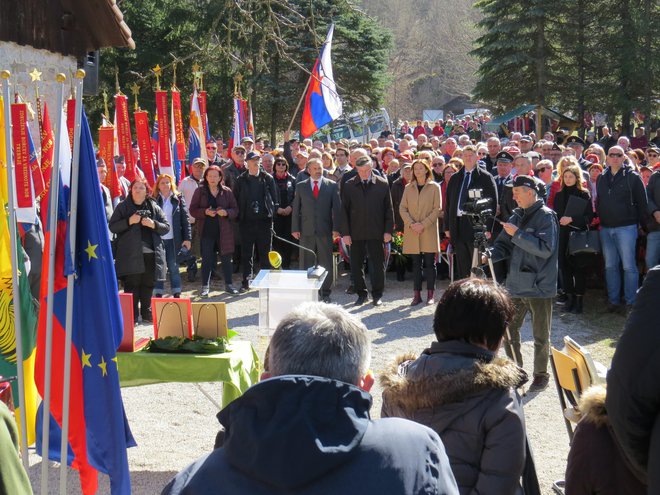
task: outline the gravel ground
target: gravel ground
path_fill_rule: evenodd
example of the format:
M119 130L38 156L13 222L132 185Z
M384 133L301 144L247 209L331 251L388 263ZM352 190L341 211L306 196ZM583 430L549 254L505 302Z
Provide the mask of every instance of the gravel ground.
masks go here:
M212 449L217 426L216 407L191 383L170 383L122 389L126 413L138 446L129 450L129 460L134 494L157 494L172 476L192 461ZM348 283L348 274L342 272L333 293L333 301L360 317L369 330L373 347L372 369L376 375L382 373L398 354L409 352L419 353L432 342L432 308L421 305L412 310L409 306L412 281L397 282L393 273L388 273L383 306L376 308L369 304L356 308L352 306L355 297L344 293ZM542 493L551 494L552 481L563 478L569 445L553 380L542 393L527 395L524 399L527 428L534 453ZM585 300L585 313L581 316L561 314L557 305L553 316L552 344L561 348L564 335L569 335L589 348L595 359L609 366L617 339L623 328L623 317L603 314L604 299L594 290ZM261 357L266 349L267 337L258 331L258 299L255 291L238 297L228 296L221 292L221 284L215 281L210 300L231 302L228 307L229 326L238 332L240 340L250 340ZM533 345L529 319L522 329L524 366L531 375ZM36 493L40 489L41 458L30 451L30 477ZM50 464L48 493L57 493L59 470L54 462ZM377 382L372 390L373 400L372 417L380 417L381 389ZM80 494L77 474L70 469L67 493ZM220 385L215 383L201 383L203 389L220 400ZM109 493L109 481L105 475L100 475L99 493ZM140 325L136 334L150 337L152 326ZM188 290L183 295L196 296L196 291ZM447 282L440 282L439 289L446 289Z

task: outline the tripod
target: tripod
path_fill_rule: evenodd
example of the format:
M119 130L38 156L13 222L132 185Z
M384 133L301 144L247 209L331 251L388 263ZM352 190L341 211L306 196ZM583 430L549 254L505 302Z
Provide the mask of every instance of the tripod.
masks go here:
M482 266L481 260L482 256L486 256L491 279L495 285L498 285L496 278L495 280L493 262L488 251L488 240L485 234L485 229L475 230L475 235L473 243L473 252L471 270L471 277L485 278L489 278ZM511 337L507 326L505 333L504 343L508 356L511 356L513 360L518 366L522 367L522 363L517 362L511 341Z

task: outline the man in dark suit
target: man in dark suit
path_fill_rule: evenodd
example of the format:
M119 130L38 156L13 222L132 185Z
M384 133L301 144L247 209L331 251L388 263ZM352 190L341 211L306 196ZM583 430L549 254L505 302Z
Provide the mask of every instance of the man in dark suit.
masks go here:
M371 261L370 270L373 302L374 306L380 306L384 287L385 274L383 244L391 241L394 224L394 217L389 187L386 179L373 173L371 157L363 156L356 160L356 175L344 183L341 190L342 210L342 220L341 229L344 243L351 248L351 269L355 292L359 295L355 305L363 305L368 297L363 267L367 251Z
M447 186L446 194L447 204L445 216L445 233L449 239L454 249L455 263L454 275L457 280L469 276L472 263L474 232L470 220L464 213L463 208L469 197L469 190L478 189L482 190L482 198L491 198L494 209L497 204L497 192L494 178L485 170L477 166L478 157L475 146L469 145L463 148L463 155L464 167L452 176Z
M329 303L333 281L332 256L333 238L338 237L339 226L340 202L337 183L323 176L323 168L321 160L314 158L307 162L307 171L310 177L297 185L292 207L292 236L300 241L300 245L316 252L319 265L325 268L328 272L321 289L321 298L323 302ZM300 250L300 268L308 268L314 264L313 256L304 250Z

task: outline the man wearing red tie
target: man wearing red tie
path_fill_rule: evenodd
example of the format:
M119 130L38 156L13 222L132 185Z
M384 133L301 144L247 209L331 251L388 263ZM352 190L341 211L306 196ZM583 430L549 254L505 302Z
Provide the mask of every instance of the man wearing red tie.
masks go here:
M340 211L340 202L337 183L323 176L323 167L320 159L312 158L307 164L307 171L311 177L297 184L292 207L292 236L299 240L301 246L308 248L317 253L318 264L326 269L328 273L321 289L321 298L323 302L329 303L333 281L332 256L333 238L338 237L338 227ZM314 263L313 256L307 252L300 249L300 268L310 268Z

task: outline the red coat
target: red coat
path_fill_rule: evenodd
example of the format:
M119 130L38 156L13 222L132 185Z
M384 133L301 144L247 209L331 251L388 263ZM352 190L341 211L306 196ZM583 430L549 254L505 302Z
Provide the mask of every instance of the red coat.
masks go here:
M222 255L233 254L234 250L234 234L232 221L237 218L239 212L237 203L233 193L227 186L220 185L220 191L216 199L218 208L223 208L228 212L228 217L220 217L219 215L214 218L206 215L206 210L209 206L209 189L205 186L199 187L194 193L189 209L190 214L196 219L196 223L200 237L202 235L205 222L217 220L220 226L220 235L218 241L219 250Z

